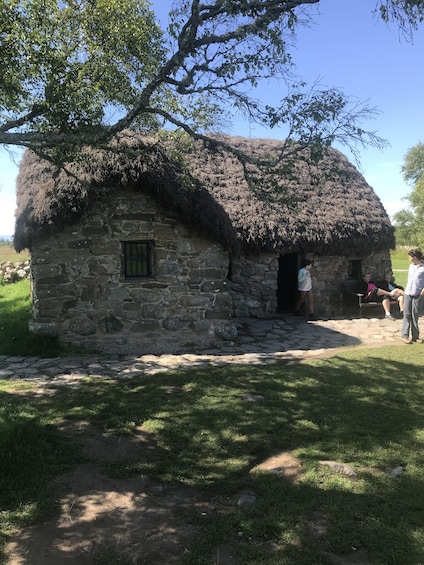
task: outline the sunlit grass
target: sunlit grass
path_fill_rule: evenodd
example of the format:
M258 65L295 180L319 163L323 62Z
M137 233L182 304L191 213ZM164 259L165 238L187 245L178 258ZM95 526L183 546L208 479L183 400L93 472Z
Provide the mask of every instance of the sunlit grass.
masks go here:
M29 256L27 250L22 251L21 253L17 253L13 247L9 242L0 242L0 263L2 262L9 261L13 262L24 261L28 260Z
M0 284L0 355L19 356L40 356L49 357L67 354L70 350L59 344L55 338L31 334L28 329L28 325L31 315L30 283L29 280L22 280L16 283Z
M397 247L396 250L391 252L391 257L393 273L397 284L401 286L405 287L407 282L407 271L409 267L410 263L407 253L410 248L402 247Z
M172 372L121 381L92 379L75 389L60 389L54 397L28 400L22 394L22 383L6 383L0 389L1 458L4 463L0 497L5 519L3 535L14 526L38 521L57 509L47 494L49 482L65 466L80 459L77 450L67 457L66 440L56 429L56 422L68 419L88 421L100 431L129 435L142 428L155 439L155 458L117 461L108 465L104 470L116 478L142 475L162 484L184 484L225 501L219 513L213 513L204 518L200 530L197 510L186 510L182 519L196 528L196 535L187 546L186 563L210 563L205 559L216 545L229 544L238 563L307 565L325 562L322 556L323 546L315 546L308 537L306 526L311 515L319 511L326 519L325 551L341 555L352 552L352 547L365 550L371 563L417 563L424 552L424 407L424 347L391 346L378 349L350 350L330 359L299 364L276 364L265 367L233 366ZM295 484L275 474L256 470L257 463L282 452L289 452L301 461L302 475ZM319 464L323 460L331 460L350 465L358 476L353 480ZM246 491L255 492L257 503L248 510L237 509L237 494ZM42 498L36 496L37 484L20 487L33 476L45 483ZM262 396L262 402L246 402L240 397L244 392ZM400 464L405 468L405 474L394 480L389 471ZM177 395L168 393L172 386L185 392Z

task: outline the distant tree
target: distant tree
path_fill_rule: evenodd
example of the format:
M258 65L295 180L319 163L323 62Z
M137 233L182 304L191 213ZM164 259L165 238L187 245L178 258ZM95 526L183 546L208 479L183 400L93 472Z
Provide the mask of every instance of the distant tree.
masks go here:
M418 144L409 149L404 159L404 163L402 169L404 180L412 186L412 191L405 199L409 204L410 208L401 210L394 215L394 221L396 228L396 239L399 244L424 246L424 144L420 141Z
M417 245L417 231L415 225L415 219L414 215L412 211L406 209L402 209L394 214L393 220L395 227L395 236L397 245L411 246Z
M148 0L3 0L0 5L0 144L30 147L41 155L56 149L76 148L86 145L104 146L112 137L125 129L141 130L178 129L195 138L206 138L204 133L220 127L235 113L242 113L251 120L273 127L284 125L288 133L287 137L316 150L316 154L337 140L355 152L358 145L382 146L383 140L373 132L364 130L359 124L376 112L365 103L355 103L338 90L307 89L305 84L293 77L292 49L298 27L311 22L313 5L319 6L320 0L180 0L175 2L167 32L160 29ZM373 12L386 21L396 21L406 33L412 33L423 20L424 0L379 0ZM287 85L279 105L271 107L254 99L254 90L260 79L279 79ZM292 154L293 146L287 143L285 156Z

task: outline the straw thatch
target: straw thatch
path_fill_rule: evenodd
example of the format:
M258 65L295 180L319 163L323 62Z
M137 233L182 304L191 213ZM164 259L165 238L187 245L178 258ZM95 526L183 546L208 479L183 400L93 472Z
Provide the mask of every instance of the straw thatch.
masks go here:
M45 235L52 234L76 222L91 205L95 187L131 187L150 194L165 208L176 213L183 223L229 247L239 244L247 250L273 250L281 252L303 252L332 255L387 250L394 247L394 230L379 199L360 173L340 152L333 150L316 166L308 160L306 152L301 153L301 159L295 163L293 170L281 168L271 172L252 165L248 167L251 179L256 179L256 187L249 186L242 166L236 156L224 152L207 150L200 142L194 143L186 157L188 173L172 157L172 147L164 149L139 136L129 136L112 152L90 151L90 158L69 164L68 171L55 172L53 166L29 152L24 155L17 183L18 208L14 243L17 250L31 247L32 242ZM226 142L249 155L259 159L267 159L277 155L281 142L275 140L225 137Z

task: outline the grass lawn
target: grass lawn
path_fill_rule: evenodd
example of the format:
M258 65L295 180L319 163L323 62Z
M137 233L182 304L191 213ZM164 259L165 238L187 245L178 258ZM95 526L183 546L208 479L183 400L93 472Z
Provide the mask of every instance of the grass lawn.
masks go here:
M2 462L0 474L0 533L4 542L14 527L40 522L57 510L51 489L55 476L81 460L78 452L57 429L57 423L65 419L88 421L101 430L116 434L130 434L140 425L154 436L159 456L152 461L138 460L121 461L105 468L112 477L144 476L163 483L188 485L226 500L245 490L254 492L258 500L250 509L241 509L235 504L223 505L222 512L205 515L200 527L198 511L185 509L181 519L197 528L197 534L188 544L183 564L209 564L212 547L228 544L237 564L296 565L331 563L327 554L348 555L362 550L372 564L423 563L424 541L424 347L393 346L378 349L352 350L330 359L297 364L277 364L266 367L239 366L179 371L119 382L92 380L77 388L60 389L55 395L29 399L21 391L30 384L0 382L0 455ZM273 473L255 470L257 463L284 450L299 458L303 469L299 480L293 483ZM319 514L326 525L325 536L316 544L308 529L312 516ZM318 463L325 459L350 465L358 475L352 479ZM240 396L246 392L263 396L263 402L244 402ZM388 471L402 465L406 472L394 479ZM170 387L180 387L184 394L168 395Z
M63 355L72 350L59 344L57 340L53 338L31 334L28 328L28 323L31 311L30 284L29 280L24 280L11 284L0 284L0 355L19 356L38 356L49 357Z
M407 273L410 263L407 253L410 248L398 247L397 249L391 252L392 267L396 283L401 286L405 287L407 282Z

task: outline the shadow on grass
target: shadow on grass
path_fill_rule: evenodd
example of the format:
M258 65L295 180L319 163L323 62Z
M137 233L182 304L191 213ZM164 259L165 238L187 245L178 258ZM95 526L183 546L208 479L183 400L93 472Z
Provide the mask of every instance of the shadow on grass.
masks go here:
M422 383L422 363L406 363L377 355L361 358L352 354L317 362L301 364L277 364L264 367L237 366L169 373L117 382L95 380L76 389L58 391L57 396L37 401L38 417L87 420L102 429L121 432L140 425L155 435L160 451L156 460L131 459L108 466L115 477L141 475L170 484L179 484L234 501L239 491L252 490L258 502L249 511L242 511L234 503L202 520L200 538L190 548L188 563L202 563L201 554L217 544L231 544L241 563L325 563L329 553L346 554L359 550L367 551L371 563L417 563L424 550L424 475L423 471L424 387ZM302 461L304 473L300 481L293 484L270 474L250 472L254 466L265 458L283 451L293 451ZM335 460L349 464L357 470L357 480L352 480L335 474L319 465L319 460ZM325 533L315 540L308 525L316 512L323 516ZM407 473L399 479L393 479L385 470L404 464ZM241 398L246 393L263 397L261 402L248 402ZM198 525L199 516L187 509L184 517ZM24 429L28 429L27 422L17 422Z
M5 393L0 393L0 452L1 456L0 477L0 520L3 532L8 523L20 526L36 523L49 516L58 509L57 503L53 496L49 482L76 461L76 452L53 425L42 423L37 409L32 408L27 401Z

